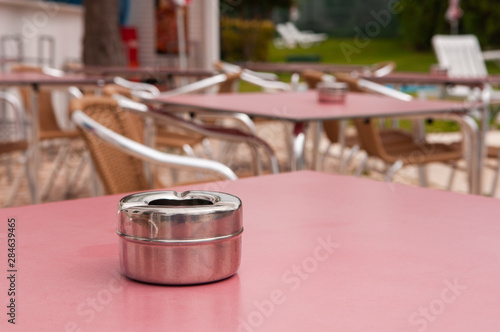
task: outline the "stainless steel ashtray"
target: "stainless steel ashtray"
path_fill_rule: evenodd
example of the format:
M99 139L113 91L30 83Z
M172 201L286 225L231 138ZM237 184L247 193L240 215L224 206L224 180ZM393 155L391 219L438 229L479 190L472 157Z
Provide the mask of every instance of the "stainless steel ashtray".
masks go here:
M242 205L240 199L235 196L225 193L201 191L188 191L180 193L173 191L158 191L132 194L121 199L118 206L119 215L117 229L119 237L119 253L122 272L129 278L148 283L180 285L205 283L220 280L231 276L236 273L240 265L241 256L242 216Z
M318 101L326 103L337 103L344 102L348 91L348 84L341 82L321 82L317 84L318 96Z

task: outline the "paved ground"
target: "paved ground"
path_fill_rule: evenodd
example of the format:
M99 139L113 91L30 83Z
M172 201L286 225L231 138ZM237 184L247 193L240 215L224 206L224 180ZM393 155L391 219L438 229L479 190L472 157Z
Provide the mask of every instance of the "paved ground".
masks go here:
M84 147L83 141L72 145L73 151L64 167L62 167L44 201L46 202L87 197L91 197L90 180L90 169L87 164L79 173L78 181L68 189L68 183L71 179L80 160ZM276 151L282 169L287 169L287 150L284 142L283 123L277 121L258 124L258 134L270 143ZM235 149L228 149L228 146L213 142L212 146L216 154L220 150L228 152L225 161L239 173L249 174L250 170L251 158L249 151L246 147L240 146ZM428 166L427 171L430 188L445 190L450 172L450 167L440 164L433 164ZM169 185L174 184L174 178L181 182L195 182L199 175L182 172L175 174L169 169L160 170L160 176L164 184ZM8 164L4 159L0 164L0 204L3 205L13 182L8 177L9 169ZM417 171L415 167L407 167L396 174L394 182L410 185L418 185ZM43 154L43 162L40 172L42 179L46 184L57 148L46 148ZM28 205L30 201L26 179L22 173L21 183L13 201L13 206ZM467 181L465 172L458 170L451 191L462 193L467 193ZM326 157L321 171L332 173L338 173L339 167L337 159L333 157ZM459 138L459 134L440 134L429 137L437 141L451 141ZM490 191L493 174L492 170L486 169L484 176L484 191ZM11 176L15 177L18 172L23 172L23 168L16 164L14 157L10 167ZM351 175L361 159L362 154L358 154L346 172ZM488 141L500 143L500 132L492 132L488 137ZM375 172L367 172L361 176L382 180L383 176ZM321 145L323 151L328 144L325 137ZM338 153L339 149L334 147L330 154ZM500 190L496 190L495 197L500 198ZM202 154L203 150L199 147L196 152ZM377 162L372 160L371 165L376 166Z

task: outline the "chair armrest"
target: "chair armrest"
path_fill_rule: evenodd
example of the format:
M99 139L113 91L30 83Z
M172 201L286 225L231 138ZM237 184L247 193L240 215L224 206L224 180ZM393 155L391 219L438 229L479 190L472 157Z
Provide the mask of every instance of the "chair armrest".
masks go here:
M203 90L217 85L226 81L228 76L224 74L220 74L204 79L200 80L191 84L175 89L160 93L159 96L166 97L171 97L179 95L191 93Z
M145 83L133 82L117 76L113 78L114 83L118 85L126 88L132 90L137 90L149 93L156 96L160 94L160 90L155 86L151 84Z
M254 135L256 135L256 129L254 123L249 116L243 113L234 113L230 114L222 112L210 111L211 112L198 113L196 116L197 119L210 119L208 120L217 119L229 119L236 120L247 133Z
M243 69L239 66L227 63L222 62L215 65L221 70L228 73L240 73L240 79L265 89L270 89L283 91L287 91L291 90L291 86L283 82L277 81L274 79L278 77L273 74L265 73L261 73L253 71L247 69ZM274 78L271 80L267 78Z
M65 74L65 72L61 70L54 68L45 66L41 68L43 74L44 74L55 77L63 77Z
M385 86L380 84L376 83L363 79L359 79L357 82L358 86L363 89L383 95L391 97L397 99L405 101L410 101L414 98L410 95L402 92Z
M242 71L246 72L250 74L258 77L264 80L275 81L279 78L276 74L272 73L264 72L258 72L250 70L245 68L241 68L240 66L225 62L219 62L215 64L215 67L219 70L226 72L234 73L238 73Z
M153 118L158 122L162 122L166 124L177 126L186 130L193 131L212 138L242 143L246 143L254 146L263 148L270 160L272 172L276 174L279 173L278 161L273 149L263 140L257 136L244 132L239 129L205 125L182 119L167 112L160 108L155 108L133 101L122 96L123 97L116 98L121 108L132 112L142 116L149 116Z
M14 126L20 129L21 135L20 139L27 139L28 137L26 126L27 123L24 109L19 99L17 98L11 93L3 91L0 91L0 100L4 101L12 107L14 114Z
M484 60L487 61L496 61L500 60L500 50L492 50L488 51L483 51L482 54Z
M124 152L129 154L142 160L150 162L160 166L168 165L176 168L211 171L215 172L223 176L227 179L236 180L237 176L230 168L225 165L215 161L176 155L161 152L129 139L116 133L95 121L86 115L81 111L77 110L72 115L72 119L77 126L86 132L96 136Z
M291 89L290 85L286 83L279 81L268 81L258 77L244 70L241 74L241 78L242 80L263 88L266 89L270 89L282 91L290 91Z

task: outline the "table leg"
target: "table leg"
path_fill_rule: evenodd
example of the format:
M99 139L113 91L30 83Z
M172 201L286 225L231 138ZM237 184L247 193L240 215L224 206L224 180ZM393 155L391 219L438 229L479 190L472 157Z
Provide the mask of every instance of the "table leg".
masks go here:
M33 194L33 203L37 204L40 203L39 186L39 175L38 173L40 165L40 158L39 135L39 112L38 108L39 104L39 84L33 84L31 93L32 93L31 99L32 123L32 132L31 143L32 147L31 151L32 153L31 158L31 173L34 179L34 187L32 188Z
M344 161L346 133L348 122L347 120L339 120L339 124L338 141L340 146L339 165L339 174L343 174L344 172Z
M482 175L483 163L487 155L486 135L488 131L489 127L490 115L489 110L490 112L491 92L492 88L488 85L485 85L481 92L481 100L483 104L482 110L481 121L481 125L479 135L478 149L475 153L477 154L478 162L478 166L477 164L479 175L478 173L479 189L479 194L482 194Z
M317 171L319 170L319 161L318 163L319 155L319 148L321 140L323 127L322 125L322 121L314 121L311 123L312 127L313 135L313 139L312 160L311 169Z
M294 125L292 132L293 150L291 164L291 171L294 171L304 169L305 132L307 124L303 122L294 123Z
M465 156L468 163L469 193L478 195L481 194L481 155L482 157L481 148L481 133L475 120L471 116L462 114L451 114L444 117L458 122L469 139L470 145L470 152L465 148Z

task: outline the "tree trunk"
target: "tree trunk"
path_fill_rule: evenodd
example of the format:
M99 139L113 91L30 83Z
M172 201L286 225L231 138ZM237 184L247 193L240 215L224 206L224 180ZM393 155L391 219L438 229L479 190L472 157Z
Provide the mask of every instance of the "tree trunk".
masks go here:
M102 66L125 66L126 62L123 45L121 39L119 23L119 0L84 0L85 10L85 22L83 48L83 61L85 65Z

